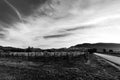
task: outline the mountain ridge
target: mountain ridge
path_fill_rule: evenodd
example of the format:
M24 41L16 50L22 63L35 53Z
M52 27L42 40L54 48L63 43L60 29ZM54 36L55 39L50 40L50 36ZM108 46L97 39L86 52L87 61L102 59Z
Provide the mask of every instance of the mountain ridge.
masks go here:
M84 43L82 44L78 44L74 46L70 47L71 48L82 48L80 47L87 48L93 48L100 49L104 49L108 50L111 49L115 51L120 51L120 44L118 43Z
M110 50L110 49L114 51L120 51L120 44L118 43L84 43L82 44L77 44L73 46L66 48L60 48L56 49L56 48L47 49L35 48L31 47L25 48L20 48L8 46L4 47L6 46L0 46L0 50L7 51L24 51L32 49L30 50L35 51L52 51L56 50L59 51L60 49L60 51L64 50L62 51L67 50L69 50L77 48L77 51L79 49L83 49L88 48L86 49L95 48L98 50L104 50L102 49Z

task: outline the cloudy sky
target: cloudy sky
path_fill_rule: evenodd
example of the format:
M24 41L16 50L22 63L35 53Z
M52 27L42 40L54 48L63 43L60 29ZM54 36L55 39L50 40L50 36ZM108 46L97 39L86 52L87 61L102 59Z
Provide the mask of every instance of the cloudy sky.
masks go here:
M0 45L6 46L23 47L31 46L35 47L46 48L53 48L68 47L76 44L83 43L95 43L99 42L116 43L120 43L120 36L119 38L120 32L120 0L0 0Z

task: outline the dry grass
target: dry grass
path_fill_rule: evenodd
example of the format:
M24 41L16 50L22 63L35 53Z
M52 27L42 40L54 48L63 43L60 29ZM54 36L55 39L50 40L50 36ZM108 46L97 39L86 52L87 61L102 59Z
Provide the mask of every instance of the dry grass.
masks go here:
M91 60L91 64L85 64L86 61L83 56L78 56L70 58L66 57L42 57L36 60L27 60L12 58L1 58L0 61L0 80L120 80L120 72L116 69L111 66L105 62L94 56L93 60Z

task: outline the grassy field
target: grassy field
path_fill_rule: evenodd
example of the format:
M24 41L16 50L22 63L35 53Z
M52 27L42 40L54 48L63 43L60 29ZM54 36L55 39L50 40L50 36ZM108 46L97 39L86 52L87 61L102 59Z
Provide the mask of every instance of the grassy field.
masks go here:
M86 60L82 55L78 55L78 56L71 57L65 56L59 56L55 57L55 56L48 57L44 57L44 56L34 59L22 59L17 57L11 58L13 57L0 58L0 80L120 80L120 71L119 71L101 59L100 58L93 55L92 58L91 60L90 58L90 63L88 64L86 64Z

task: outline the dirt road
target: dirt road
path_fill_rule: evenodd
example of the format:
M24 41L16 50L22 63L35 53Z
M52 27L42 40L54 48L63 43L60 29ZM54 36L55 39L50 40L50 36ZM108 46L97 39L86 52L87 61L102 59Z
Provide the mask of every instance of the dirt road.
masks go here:
M114 56L103 54L97 53L95 53L93 54L102 58L108 63L116 68L120 70L120 57Z

